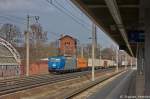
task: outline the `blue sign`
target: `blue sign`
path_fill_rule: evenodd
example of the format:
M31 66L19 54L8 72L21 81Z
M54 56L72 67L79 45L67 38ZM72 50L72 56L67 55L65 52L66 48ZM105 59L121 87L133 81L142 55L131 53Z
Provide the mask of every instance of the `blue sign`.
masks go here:
M145 40L145 36L144 31L132 31L128 32L128 38L129 42L133 43L140 42L144 42Z

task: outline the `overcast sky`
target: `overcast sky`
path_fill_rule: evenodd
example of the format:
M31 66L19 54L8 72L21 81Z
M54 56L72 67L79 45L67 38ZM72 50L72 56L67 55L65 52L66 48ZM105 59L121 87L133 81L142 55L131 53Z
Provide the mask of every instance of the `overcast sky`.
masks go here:
M71 35L76 38L81 42L79 43L88 43L92 41L87 38L91 37L91 26L91 21L76 7L72 4L71 4L70 0L53 0L53 4L49 4L46 0L0 0L0 23L1 25L5 23L11 23L17 25L23 32L26 28L26 20L27 14L31 15L32 16L39 16L40 18L40 20L39 21L42 26L44 30L44 31L48 31L48 39L51 41L55 40L59 38L60 34L67 34ZM100 30L98 30L98 43L100 43L103 47L107 47L113 44L111 39L108 38L107 35ZM34 19L30 19L30 24L34 23L35 21Z

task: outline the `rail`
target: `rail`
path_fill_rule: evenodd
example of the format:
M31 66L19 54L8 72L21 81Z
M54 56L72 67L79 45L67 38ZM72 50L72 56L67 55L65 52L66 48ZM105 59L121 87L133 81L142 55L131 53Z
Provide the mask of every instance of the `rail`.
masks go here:
M0 96L3 95L19 91L28 89L41 86L44 85L50 84L63 81L67 80L74 79L81 76L87 75L92 72L88 71L86 71L84 72L71 73L67 74L59 75L55 75L51 76L53 75L37 76L27 77L19 79L14 79L13 81L13 79L4 81L0 81ZM103 70L98 70L95 72L105 72L110 71L115 69L105 69Z

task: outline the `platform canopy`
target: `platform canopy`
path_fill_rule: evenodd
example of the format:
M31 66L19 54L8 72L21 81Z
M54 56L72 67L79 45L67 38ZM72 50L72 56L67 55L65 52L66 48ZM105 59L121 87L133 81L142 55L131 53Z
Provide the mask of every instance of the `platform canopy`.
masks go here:
M106 33L118 44L120 49L123 50L127 51L130 55L135 56L136 56L136 52L137 46L138 44L138 47L143 47L144 42L144 38L143 23L141 22L140 15L140 0L72 0L73 3L78 7L94 22Z

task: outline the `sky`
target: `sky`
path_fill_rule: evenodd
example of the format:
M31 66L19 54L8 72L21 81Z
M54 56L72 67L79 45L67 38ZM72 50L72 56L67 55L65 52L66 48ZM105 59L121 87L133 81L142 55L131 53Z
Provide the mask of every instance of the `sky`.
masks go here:
M67 34L73 36L73 37L78 39L81 44L90 43L91 43L91 40L89 39L92 35L92 23L88 17L74 5L72 4L70 0L51 0L53 1L52 4L48 3L47 0L0 0L0 26L5 23L11 23L16 25L20 28L22 32L25 30L26 30L27 16L28 15L32 16L30 19L30 24L35 23L35 20L33 16L38 16L40 17L39 22L43 28L44 30L48 32L48 37L49 41L53 41L59 39L60 35L63 34ZM97 29L97 34L98 44L99 42L102 46L103 47L109 47L113 44L114 45L116 45L108 36L99 29Z

